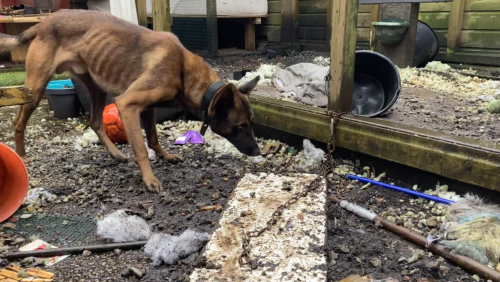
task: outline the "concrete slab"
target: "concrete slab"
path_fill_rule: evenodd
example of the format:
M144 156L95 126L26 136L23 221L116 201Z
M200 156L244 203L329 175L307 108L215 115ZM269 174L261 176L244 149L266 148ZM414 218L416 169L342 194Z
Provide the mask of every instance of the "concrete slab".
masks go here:
M262 173L258 175L248 174L243 177L233 192L219 223L219 227L214 233L204 252L209 268L196 268L189 278L192 282L227 281L326 281L326 260L324 252L324 248L326 241L326 185L324 181L318 191L311 193L306 197L300 199L285 210L279 222L270 230L266 231L258 237L252 238L250 243L252 247L251 256L252 260L257 259L259 268L252 270L248 265L240 266L238 260L242 252L242 233L264 227L274 211L314 180L318 176L310 174L296 174L287 176Z

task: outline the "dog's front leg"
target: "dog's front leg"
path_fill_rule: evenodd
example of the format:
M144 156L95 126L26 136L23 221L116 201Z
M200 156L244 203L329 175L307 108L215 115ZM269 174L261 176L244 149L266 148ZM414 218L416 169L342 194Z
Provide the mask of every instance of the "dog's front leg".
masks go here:
M156 154L162 157L167 161L172 162L183 161L183 158L180 156L175 154L171 154L164 150L159 143L158 138L155 122L155 108L149 108L144 110L141 114L141 119L147 136L148 146L155 151Z
M128 91L115 99L115 103L120 113L121 118L125 128L129 144L132 146L136 159L141 171L142 177L148 191L155 192L163 191L161 182L156 178L152 170L148 157L147 149L144 142L140 125L140 112L148 106L143 104L145 99L141 99L151 93L147 93L135 91L133 92Z

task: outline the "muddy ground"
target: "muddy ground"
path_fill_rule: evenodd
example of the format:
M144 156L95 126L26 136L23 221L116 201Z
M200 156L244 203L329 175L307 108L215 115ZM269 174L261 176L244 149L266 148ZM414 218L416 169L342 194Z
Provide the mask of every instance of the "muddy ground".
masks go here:
M431 130L472 139L500 143L500 115L491 114L486 110L487 102L483 93L471 94L458 92L454 96L439 90L431 90L420 87L410 87L404 80L402 91L398 100L387 114L378 118L397 123ZM233 56L210 59L210 63L219 70L222 78L233 79L233 72L241 70L255 70L262 64L278 65L284 67L303 62L313 62L316 57L326 55L320 53L312 52L294 53L289 57L278 57L274 59L268 59L262 55ZM260 95L279 99L280 93L272 86L259 86L254 92ZM478 68L476 74L481 75L487 74L500 80L497 70L487 72L482 68Z
M27 166L30 176L30 188L42 187L59 196L56 202L25 206L9 221L16 223L16 228L0 230L0 238L6 238L10 234L15 234L13 239L3 241L12 251L35 236L58 246L69 246L106 243L96 235L94 219L118 209L126 209L147 219L156 231L178 235L188 228L212 233L221 213L216 211L198 211L199 206L220 204L225 205L232 190L244 173L255 171L280 171L281 165L270 161L264 166L258 166L241 159L224 156L216 157L199 147L184 150L171 144L164 135L160 134L160 143L171 151L180 153L186 158L184 163L170 164L158 159L152 162L154 172L163 183L166 190L158 195L144 192L138 168L132 160L132 151L128 145L120 145L120 149L131 158L128 163L118 163L108 157L102 146L86 147L81 153L75 150L73 141L83 133L75 128L85 122L81 119L68 121L53 118L45 99L33 116L28 127L27 144L28 155L32 161ZM469 274L461 269L423 251L414 245L389 232L346 212L330 202L327 206L328 220L328 236L324 252L328 259L328 281L337 281L352 274L369 275L378 279L392 278L401 281L474 281ZM46 269L56 273L57 281L138 281L137 277L124 275L132 266L146 273L140 281L185 281L194 267L203 263L199 254L194 254L172 266L151 267L149 259L141 250L133 251L118 251L86 256L74 255ZM438 218L442 212L408 196L376 187L361 188L361 184L342 180L342 184L332 183L329 187L329 195L339 196L390 217L397 222L425 235L436 231ZM12 120L18 112L18 107L0 108L0 142L13 146ZM352 167L352 161L336 159L338 163ZM360 172L363 166L360 162L353 170ZM415 183L407 184L388 179L410 188ZM28 220L20 217L24 214L33 214ZM155 213L148 215L148 209L152 205ZM380 173L384 168L376 168ZM428 190L435 187L422 187Z

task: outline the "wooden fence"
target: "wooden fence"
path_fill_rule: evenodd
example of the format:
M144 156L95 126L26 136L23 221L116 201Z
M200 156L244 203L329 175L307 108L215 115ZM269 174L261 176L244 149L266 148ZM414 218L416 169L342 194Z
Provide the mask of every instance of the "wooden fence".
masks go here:
M451 62L470 63L500 66L500 0L457 0L453 2L425 4L421 4L419 19L430 25L435 31L439 39L439 43L442 48L437 59ZM298 26L298 39L302 46L303 50L329 51L327 44L327 10L328 0L298 0L299 9ZM282 21L282 1L270 0L268 4L269 16L257 30L257 42L278 42ZM358 12L358 45L366 47L369 41L371 21L371 5L360 5ZM282 0L286 1L298 1L296 0Z

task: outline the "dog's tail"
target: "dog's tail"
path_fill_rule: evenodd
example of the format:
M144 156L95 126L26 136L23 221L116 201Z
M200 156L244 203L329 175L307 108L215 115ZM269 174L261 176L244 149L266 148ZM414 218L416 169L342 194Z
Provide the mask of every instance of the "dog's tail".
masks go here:
M26 30L20 34L14 36L0 33L0 53L5 52L11 51L18 47L31 41L36 38L36 37L38 33L38 25L35 25Z

